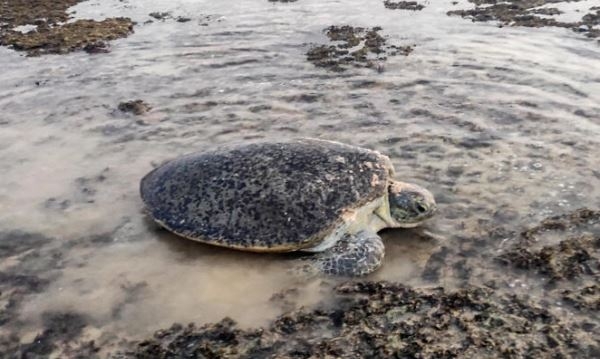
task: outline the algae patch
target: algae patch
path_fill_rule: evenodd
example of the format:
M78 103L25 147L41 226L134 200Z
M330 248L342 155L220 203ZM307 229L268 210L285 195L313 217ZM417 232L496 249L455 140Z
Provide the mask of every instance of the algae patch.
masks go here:
M386 8L395 10L396 9L404 10L419 11L425 8L425 6L415 1L403 1L395 2L387 0L385 0L384 5Z
M0 46L9 46L18 51L25 51L30 57L45 54L63 54L78 50L84 50L89 53L100 53L108 51L105 41L125 37L133 31L133 21L128 18L111 18L100 21L83 19L69 23L65 23L69 18L67 12L68 8L80 2L79 0L53 1L39 0L35 1L7 0L0 5L1 12L0 19ZM31 25L36 27L34 31L24 32L14 30L17 26Z
M78 20L75 22L55 27L49 27L30 32L24 34L16 31L10 31L4 34L0 40L0 44L6 46L12 46L13 49L20 51L27 51L28 55L33 56L45 54L62 54L81 49L91 49L87 52L92 52L92 47L99 48L97 44L104 40L112 40L126 36L132 31L133 25L130 19L124 18L116 18L112 19L107 19L99 22L91 20Z
M383 29L381 27L365 28L346 25L342 26L331 26L323 30L333 45L318 45L311 47L307 53L307 60L318 67L323 67L336 72L341 72L346 70L349 66L360 67L375 68L379 71L383 70L382 62L386 61L388 56L403 55L409 55L413 50L415 46L405 46L387 45L387 39L378 33Z
M552 17L563 13L558 8L541 8L539 7L548 4L556 4L564 2L559 0L512 0L501 2L494 0L468 0L476 5L474 9L460 10L455 10L447 12L448 15L458 15L464 18L470 19L474 22L480 22L495 21L499 22L499 26L550 27L558 27L567 28L579 33L585 34L588 38L596 38L600 36L600 29L595 26L600 25L600 9L597 7L588 8L590 12L584 15L579 21L567 22L558 20Z
M0 3L0 29L4 30L12 28L16 26L29 25L55 25L61 22L67 21L69 17L66 11L69 7L74 6L83 0L58 0L54 1L44 0L5 0Z
M580 209L564 215L550 217L544 220L538 225L523 231L513 247L497 258L501 263L509 265L521 270L533 271L549 278L548 286L553 286L559 281L578 279L587 276L595 279L600 273L600 212L588 209Z

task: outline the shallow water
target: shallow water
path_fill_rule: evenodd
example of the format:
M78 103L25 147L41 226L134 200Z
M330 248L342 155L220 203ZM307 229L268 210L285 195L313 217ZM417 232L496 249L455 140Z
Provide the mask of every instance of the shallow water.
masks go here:
M0 328L0 332L16 331L24 342L34 338L43 312L74 311L90 318L85 335L110 342L110 336L140 337L175 322L211 322L228 315L244 326L262 325L285 310L268 299L275 293L295 285L285 272L287 258L232 252L185 241L158 229L145 217L138 193L138 180L156 164L181 154L207 149L225 143L308 136L336 140L376 149L391 156L398 178L428 187L438 198L440 214L419 230L385 232L386 262L371 278L395 280L414 285L464 286L465 280L458 267L444 269L434 283L424 283L420 275L431 254L444 245L471 271L467 282L475 285L494 277L502 278L501 289L545 295L540 283L523 281L518 275L507 276L489 259L510 243L484 238L482 247L465 248L464 239L485 235L495 225L519 231L549 216L584 207L597 208L600 195L600 75L598 43L563 28L503 28L446 16L451 3L431 2L422 12L387 10L382 2L301 0L290 4L255 0L236 3L205 1L87 1L73 8L78 18L127 16L138 22L133 35L112 43L112 52L95 56L84 53L27 58L1 47L2 84L0 90L0 231L38 233L46 237L34 248L3 261L4 270L23 262L36 275L52 277L47 290L26 297L15 319ZM382 71L352 68L342 73L329 72L306 61L306 52L313 43L325 43L324 27L345 24L368 27L381 26L389 44L417 46L409 56L389 57ZM154 107L149 113L137 117L117 111L118 102L140 98ZM296 305L309 305L322 299L322 283L301 284ZM145 23L154 10L193 19L183 24L172 19ZM42 259L23 261L27 254L37 250ZM46 261L44 256L59 256L58 261Z

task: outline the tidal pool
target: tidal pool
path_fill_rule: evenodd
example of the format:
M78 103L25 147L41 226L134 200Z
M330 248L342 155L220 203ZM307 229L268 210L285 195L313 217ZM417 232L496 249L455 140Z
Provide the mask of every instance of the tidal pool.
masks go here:
M557 292L598 284L598 268L587 262L591 269L548 288L545 274L505 265L496 258L518 246L519 233L535 226L548 217L573 213L580 208L598 209L600 198L600 49L597 41L565 28L498 27L494 23L472 22L446 12L472 7L468 2L427 2L421 11L387 9L382 1L332 1L300 0L295 2L243 1L89 1L70 8L76 18L97 19L124 15L136 22L133 35L110 42L109 53L90 54L85 52L30 57L0 46L0 334L5 352L67 353L72 343L94 340L102 355L119 350L120 340L139 340L175 322L204 324L230 317L244 329L265 326L286 310L326 302L335 278L299 284L284 271L289 258L229 251L186 241L157 228L146 216L138 193L139 179L159 163L182 154L210 149L222 144L301 137L330 139L375 149L390 156L399 178L429 188L439 203L439 214L420 229L385 232L386 258L382 269L365 279L399 282L415 288L442 286L449 290L494 283L496 292L526 295L561 318L587 318L596 325L590 336L598 335L598 310L567 310ZM331 26L378 27L387 45L413 48L408 54L374 57L374 66L346 66L342 72L319 67L307 60L307 52L316 46L331 44L324 30ZM583 228L551 228L535 238L537 248L554 245L572 235L600 236L600 225L593 219ZM48 351L30 346L49 324L65 321L66 336L51 337ZM152 108L139 116L118 110L120 102L141 99ZM286 306L272 300L273 295L292 288L299 291ZM563 18L577 18L576 7L564 5ZM582 14L597 1L581 1ZM597 265L600 253L589 254ZM157 19L149 13L170 13Z

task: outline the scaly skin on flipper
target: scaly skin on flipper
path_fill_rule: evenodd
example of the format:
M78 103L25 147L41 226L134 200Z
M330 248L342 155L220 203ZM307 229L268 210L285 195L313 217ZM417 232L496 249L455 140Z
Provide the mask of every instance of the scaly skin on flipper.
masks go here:
M298 270L304 274L314 274L319 273L337 276L361 276L366 275L374 271L380 267L384 257L385 249L381 239L376 233L366 230L355 234L346 234L332 247L324 251L311 256L302 258L302 262Z

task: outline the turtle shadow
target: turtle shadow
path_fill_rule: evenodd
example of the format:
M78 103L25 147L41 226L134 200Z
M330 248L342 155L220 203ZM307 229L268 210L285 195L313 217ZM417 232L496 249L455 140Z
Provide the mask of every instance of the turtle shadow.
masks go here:
M186 238L173 233L166 229L156 225L155 233L158 241L166 246L168 250L174 253L183 260L187 260L191 261L198 260L209 257L217 257L225 261L251 261L274 260L280 261L299 257L303 255L296 252L284 253L264 253L240 250L208 244Z
M418 227L416 228L391 228L380 231L379 234L383 239L386 249L386 254L396 253L398 251L404 251L409 248L413 248L419 250L429 250L437 247L440 243L440 239L431 234L428 227Z
M180 236L166 229L154 221L151 216L144 212L143 221L148 230L154 234L155 240L164 245L170 251L176 254L186 260L191 260L203 257L207 255L220 254L227 255L229 251L226 248L205 244L201 242L191 240Z
M441 244L441 240L430 233L428 227L419 227L407 229L385 229L379 233L383 240L385 247L385 258L382 266L377 272L373 273L373 277L379 279L399 280L402 281L412 279L416 276L420 277L420 273L427 263L433 254L437 251Z

